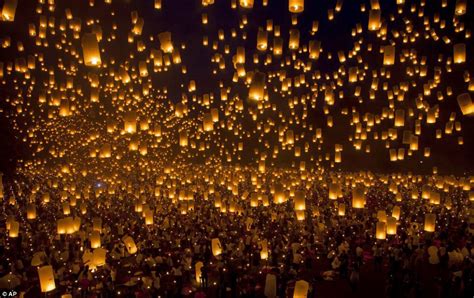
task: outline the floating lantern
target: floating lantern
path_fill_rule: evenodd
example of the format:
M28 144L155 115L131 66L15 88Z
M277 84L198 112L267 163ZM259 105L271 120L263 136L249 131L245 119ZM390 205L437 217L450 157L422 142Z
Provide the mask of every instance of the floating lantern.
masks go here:
M87 66L97 66L101 65L101 59L99 47L96 34L92 33L87 33L83 35L82 40L82 44L84 64Z
M54 274L52 266L44 266L38 268L38 273L40 282L41 292L46 293L44 292L49 292L55 289L56 287L55 285Z

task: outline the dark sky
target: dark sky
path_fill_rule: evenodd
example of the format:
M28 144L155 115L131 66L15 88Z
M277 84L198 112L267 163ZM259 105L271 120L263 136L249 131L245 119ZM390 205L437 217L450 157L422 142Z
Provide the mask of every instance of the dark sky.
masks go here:
M216 0L214 5L204 8L199 0L163 0L163 7L161 11L154 10L152 1L131 1L113 0L118 20L130 23L130 11L135 10L145 19L143 35L155 35L166 30L172 31L174 43L185 43L188 49L181 54L188 70L188 77L195 79L200 89L218 92L217 82L209 75L211 71L210 62L211 50L201 46L203 34L215 37L218 29L224 29L227 34L238 25L239 17L243 12L230 9L230 0ZM344 162L339 168L346 170L371 170L379 172L392 172L413 171L417 173L430 173L433 166L438 166L441 173L472 174L472 167L474 160L474 122L473 118L462 117L456 102L456 95L467 91L462 79L462 71L456 70L448 79L454 90L454 95L442 103L440 119L446 120L451 111L455 111L462 124L464 140L464 146L456 146L456 137L449 137L439 141L434 138L434 127L431 131L424 126L420 145L431 147L431 158L427 160L417 158L395 163L390 162L387 157L387 150L381 146L372 146L372 155L363 155L350 149L350 143L340 138L347 135L348 124L336 126L325 134L328 143L342 142L348 150L344 150ZM359 7L362 2L370 8L370 1L344 1L342 11L336 15L335 21L329 22L327 18L327 10L334 7L336 1L312 1L306 0L304 13L299 17L298 27L301 33L301 43L306 43L311 38L308 33L313 20L319 20L319 30L316 37L327 51L347 50L353 47L353 40L350 35L351 29L359 22L366 27L367 15L361 13ZM263 8L260 0L255 0L255 8L247 13L249 21L248 37L245 45L247 49L255 49L255 37L258 26L264 26L266 20L271 19L281 26L282 35L286 37L290 22L287 0L269 0L269 7ZM9 120L3 112L0 116L0 172L12 173L17 161L28 158L29 152L12 129ZM37 17L34 13L36 1L19 1L15 23L0 22L0 37L22 35L27 31L27 24L33 20L37 23ZM84 16L89 15L106 18L109 11L88 8L87 1L76 3L57 1L57 10L63 12L66 6L72 8L74 15ZM436 58L438 54L452 55L452 45L433 49L432 43L419 40L415 46L419 55L426 55L429 61ZM171 72L167 75L164 85L168 86L170 100L177 101L182 91L179 84L178 74ZM315 68L323 73L335 71L339 64L320 59ZM468 1L468 14L462 18L467 29L473 30L474 8L472 1ZM472 70L474 65L472 37L467 44L467 62L461 69ZM380 0L384 17L396 11L395 1ZM455 1L449 0L447 8L441 11L441 17L450 23ZM0 48L0 61L13 60L14 50ZM309 120L314 123L324 123L321 110L310 112ZM431 17L438 10L440 0L434 5L426 4L425 15ZM209 24L204 28L201 24L201 12L206 12L209 16ZM3 84L0 88L1 99L11 91ZM291 158L283 156L280 162L284 165L291 163ZM244 94L247 90L241 86L236 86L236 92ZM406 0L405 10L413 3L419 4L419 1ZM118 57L129 54L115 49L114 55ZM373 106L364 107L367 111L379 109L376 102ZM5 110L9 109L8 104L1 100L0 107ZM375 42L373 36L368 35L364 38L368 42ZM435 128L444 128L445 121L441 121ZM397 78L397 69L393 68L392 77ZM420 28L423 19L419 18L416 28ZM96 6L103 5L102 0L97 0ZM414 99L417 94L408 94L409 98ZM354 103L349 100L346 104L349 108ZM229 78L232 75L229 68Z

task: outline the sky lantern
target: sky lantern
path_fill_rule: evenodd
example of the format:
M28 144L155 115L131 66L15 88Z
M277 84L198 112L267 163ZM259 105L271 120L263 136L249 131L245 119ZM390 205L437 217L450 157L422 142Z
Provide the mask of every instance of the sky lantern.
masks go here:
M458 64L467 62L466 61L466 47L465 43L457 43L459 44L454 44L453 49L453 57L454 63Z
M87 66L91 66L93 67L101 65L101 59L99 47L96 34L92 33L85 33L82 38L82 42L81 40L82 45L84 64Z
M386 239L386 223L384 222L380 222L380 221L376 223L376 239L381 240L382 240Z
M123 242L126 248L128 253L133 255L134 254L138 251L137 247L135 243L135 242L131 236L130 236L127 235L122 238L122 242Z
M1 11L1 17L0 21L2 21L13 22L15 18L15 14L18 2L18 0L5 0Z
M172 53L173 49L174 49L171 38L171 32L167 31L168 32L163 32L158 35L161 50L165 53Z
M426 215L425 213L424 227L424 231L429 232L433 232L435 231L436 215L432 213L427 213Z
M265 82L265 74L260 72L255 72L252 81L249 91L249 99L253 100L258 101L262 100L264 98Z
M304 280L299 280L297 281L296 281L294 289L293 298L306 298L308 293L309 287L309 283Z
M370 31L376 31L380 29L381 27L381 10L373 10L373 9L369 11L369 15L368 28Z
M43 266L38 268L38 272L41 290L42 293L50 292L56 288L55 284L53 268L53 267L49 265L47 266Z
M300 13L304 11L304 0L289 0L289 12L294 13Z
M220 240L218 238L214 238L212 239L211 240L211 246L213 255L216 257L222 254L222 248Z

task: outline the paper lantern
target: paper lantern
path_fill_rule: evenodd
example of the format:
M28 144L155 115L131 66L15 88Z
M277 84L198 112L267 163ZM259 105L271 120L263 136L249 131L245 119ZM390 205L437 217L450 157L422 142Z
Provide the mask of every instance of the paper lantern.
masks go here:
M300 191L298 191L295 193L294 202L294 207L296 211L302 210L306 210L305 197L305 196L304 192Z
M298 49L300 40L300 33L298 29L290 29L289 44L289 48L290 50L294 50Z
M467 0L457 0L455 6L455 15L459 15L457 16L464 15L466 13L467 5Z
M149 210L145 211L145 224L148 225L152 225L154 221L154 215L152 210Z
M469 93L464 93L457 96L457 101L463 115L469 115L474 113L474 105L471 98Z
M397 219L393 217L388 217L387 219L386 234L389 235L396 235L397 231Z
M130 236L127 235L122 238L122 242L123 242L129 254L135 254L137 251L138 250L136 245L135 242L131 236Z
M267 260L268 258L268 244L267 240L263 240L259 242L259 246L261 247L260 256L261 259L263 260Z
M83 54L84 64L87 66L97 66L101 65L101 59L99 47L96 34L92 33L85 33L82 38L81 44L82 43Z
M28 204L27 207L27 219L31 220L36 219L37 215L36 209L36 205L34 204Z
M294 291L293 298L306 298L309 288L309 283L303 280L298 280L297 282L296 280Z
M427 213L429 214L425 214L424 229L424 231L429 232L433 232L435 231L436 215L431 213Z
M352 207L357 209L364 208L366 203L365 193L364 192L364 188L362 187L356 187L352 189Z
M199 261L195 264L195 276L197 284L200 285L201 283L201 278L202 272L203 262Z
M265 74L260 72L255 72L254 76L253 76L249 91L249 98L252 100L259 101L263 99L264 98L265 80Z
M19 235L19 222L17 221L12 221L10 222L9 233L9 237L12 238L17 238Z
M305 211L303 210L297 210L296 212L295 210L297 220L299 221L303 221L305 218Z
M219 239L217 238L213 238L211 241L211 246L213 255L216 256L220 256L218 255L222 254L222 247Z
M401 210L399 206L394 206L392 212L392 217L393 217L397 220L401 219L400 218L401 212Z
M242 8L246 8L248 9L253 8L254 4L254 0L239 0L239 3Z
M386 65L393 65L395 62L395 46L393 46L389 45L391 46L386 46L384 47L384 51L383 64Z
M309 47L309 58L312 59L317 60L319 57L321 49L321 41L311 40L310 39L308 49Z
M188 136L186 131L183 131L179 132L179 145L182 147L187 147L188 145Z
M370 10L369 12L369 16L368 29L371 31L376 31L380 29L381 25L381 10Z
M41 292L45 293L53 290L57 287L55 285L54 274L52 266L47 266L39 267L38 270L39 280L40 282Z
M203 130L208 132L209 131L213 131L213 122L214 124L211 113L205 113L203 117Z
M100 232L98 231L92 231L90 237L91 248L94 249L101 247L101 243Z
M304 0L289 0L289 12L294 13L300 13L304 11Z
M458 43L453 46L453 59L454 63L458 64L466 62L466 45L463 43Z
M344 203L340 203L338 206L338 216L345 216L345 213L346 207Z
M95 248L92 255L92 261L91 263L92 267L97 267L102 266L106 264L106 253L107 251L103 248Z
M257 35L257 49L261 51L263 51L267 50L268 42L268 35L267 31L260 27L259 27Z
M376 239L382 240L386 239L386 226L385 222L380 222L380 221L376 223Z
M276 298L277 296L277 283L276 276L272 274L268 273L267 273L265 281L265 286L264 293L265 297L272 298Z
M173 49L173 46L171 38L171 32L163 32L158 35L158 37L160 42L160 46L161 50L165 53L172 53Z
M18 2L18 0L5 0L3 6L1 13L1 17L0 21L4 21L13 22L15 18L15 14Z
M137 127L137 113L133 111L128 111L130 112L125 113L123 118L124 120L124 131L131 134L136 133Z

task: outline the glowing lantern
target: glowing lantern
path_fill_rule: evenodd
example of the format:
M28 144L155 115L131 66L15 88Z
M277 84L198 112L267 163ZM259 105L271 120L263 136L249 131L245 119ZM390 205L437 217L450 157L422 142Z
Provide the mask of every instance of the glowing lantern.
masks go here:
M394 206L392 212L392 217L396 219L397 220L401 219L400 218L401 212L401 210L399 206Z
M47 266L39 267L38 269L39 281L40 279L41 292L45 293L53 290L57 287L55 285L54 274L52 266Z
M338 206L338 216L345 216L345 213L346 207L344 203L340 203Z
M364 188L362 187L357 187L352 189L352 207L357 209L364 208L365 206L366 201L365 197Z
M469 115L474 113L474 105L471 98L469 93L464 93L457 96L457 101L463 115Z
M458 64L466 62L466 45L463 43L458 43L453 46L453 56L454 63Z
M459 16L460 15L464 15L466 12L467 4L467 0L457 0L455 6L455 14Z
M376 239L382 240L386 239L386 226L385 222L377 222L376 225Z
M393 65L395 62L395 46L393 46L389 45L391 46L386 46L384 47L384 51L383 64L386 65Z
M387 235L396 235L397 231L397 219L393 217L388 217L387 222L387 232L386 230Z
M424 231L429 232L433 232L435 231L436 215L431 213L427 213L429 214L425 214L424 229Z
M97 35L93 33L87 33L83 35L82 40L82 44L84 64L87 66L97 66L101 64L101 60L99 47L97 39Z
M298 221L303 221L305 218L305 211L303 210L299 210L295 211L296 213L296 217Z
M123 120L124 118L124 129L126 133L130 133L131 134L136 133L137 127L137 113L133 111L130 111L125 114Z
M122 238L122 242L123 242L129 254L135 254L137 251L138 250L134 240L133 239L133 238L127 235Z
M92 231L91 236L90 234L90 238L91 248L93 249L101 247L101 243L100 232L98 231Z
M298 280L297 282L296 280L293 296L293 298L306 298L309 288L309 283L303 280Z
M295 206L294 207L296 211L302 210L306 210L305 197L304 192L300 191L298 191L295 193L294 202Z
M211 241L212 252L214 256L219 256L222 252L222 247L219 239L217 238L213 238Z
M289 12L294 13L300 13L304 11L304 0L289 0Z
M381 25L381 10L370 10L369 12L369 16L368 29L371 31L376 31L380 29Z
M261 51L265 51L267 48L268 39L268 35L267 31L260 27L257 34L257 49Z
M260 256L262 260L267 260L268 258L268 244L267 240L263 240L259 242L259 246L261 247Z
M4 3L1 13L1 17L0 20L3 21L13 22L15 18L15 14L18 2L18 0L5 0Z
M239 3L242 8L246 8L248 9L253 8L254 4L254 0L239 0Z
M153 215L154 217L154 215L152 210L146 210L145 213L145 224L148 225L152 225L154 221Z
M201 284L201 280L202 272L203 262L200 261L195 264L195 272L196 282L199 284Z
M163 32L158 35L158 37L160 42L160 46L161 50L165 53L172 53L173 49L173 45L171 39L171 32Z
M92 254L92 259L91 266L92 268L102 266L106 264L106 253L107 251L103 248L95 248Z
M289 49L291 50L295 50L298 49L300 40L300 33L298 29L290 29L289 45Z
M182 147L187 147L188 145L188 136L186 131L183 131L179 132L179 145Z
M255 72L255 73L252 80L249 91L249 98L252 100L259 101L263 99L264 98L265 80L265 74L260 72Z
M32 220L32 219L36 219L37 216L36 207L34 204L28 204L27 209L27 219Z
M9 237L12 238L17 238L19 235L19 222L17 221L12 221L10 222L9 233Z

